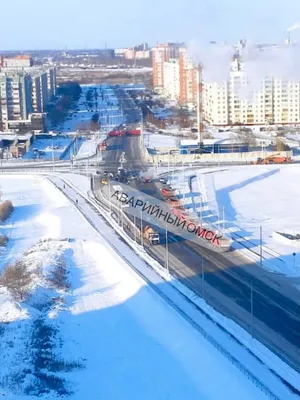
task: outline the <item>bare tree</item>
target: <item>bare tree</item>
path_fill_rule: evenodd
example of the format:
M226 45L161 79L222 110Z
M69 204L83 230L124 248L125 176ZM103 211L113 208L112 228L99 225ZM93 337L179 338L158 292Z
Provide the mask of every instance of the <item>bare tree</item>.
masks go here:
M58 262L51 274L49 278L50 283L56 287L57 288L62 290L67 289L71 286L67 278L67 269L65 259L61 257Z
M3 274L0 278L0 285L5 286L13 295L17 300L23 300L28 293L30 289L30 285L32 281L32 276L31 272L27 270L26 264L21 261L19 261L12 265L7 266L3 273Z
M13 209L14 209L11 201L9 200L5 200L4 202L0 204L0 219L1 221L5 221L10 215L13 211Z
M255 137L254 137L252 132L247 130L248 131L239 131L237 134L238 139L239 139L245 143L249 148L254 147L255 147L256 143L256 141Z

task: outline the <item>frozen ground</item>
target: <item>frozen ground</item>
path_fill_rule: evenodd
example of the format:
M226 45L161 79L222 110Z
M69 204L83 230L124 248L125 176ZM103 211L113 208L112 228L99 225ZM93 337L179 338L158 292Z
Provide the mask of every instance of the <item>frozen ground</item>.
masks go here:
M260 226L262 226L263 257L267 260L262 264L267 268L277 272L291 276L300 276L300 248L295 245L286 245L273 238L273 232L280 232L294 234L300 233L300 204L299 200L300 194L299 178L300 172L300 165L288 165L280 166L272 165L270 166L248 166L215 168L211 170L199 170L197 174L198 178L193 180L193 188L198 216L207 222L214 224L222 229L234 239L239 242L238 247L242 250L244 246L259 255L260 251ZM177 187L183 192L189 192L188 176L193 174L188 172L183 187L182 176L175 178ZM252 257L257 260L256 255L246 252ZM190 199L186 199L186 207L190 203Z
M6 291L0 291L0 310L6 309L5 315L0 313L2 321L9 315L9 324L0 324L0 366L0 393L10 400L25 400L31 395L51 399L68 392L70 399L202 399L264 399L265 395L213 347L134 273L123 259L108 246L104 238L96 233L68 200L44 178L0 178L3 197L12 199L16 208L13 216L0 228L10 236L10 247L2 253L1 267L23 257L30 266L38 261L41 263L41 272L35 277L31 296L23 303L15 303ZM57 255L65 260L71 289L63 291L49 286L47 275ZM103 228L99 227L105 236L114 234L103 221ZM126 255L137 263L144 263L128 250ZM115 236L116 245L121 248L123 243ZM51 242L37 242L41 239L51 239ZM60 241L66 238L72 241Z

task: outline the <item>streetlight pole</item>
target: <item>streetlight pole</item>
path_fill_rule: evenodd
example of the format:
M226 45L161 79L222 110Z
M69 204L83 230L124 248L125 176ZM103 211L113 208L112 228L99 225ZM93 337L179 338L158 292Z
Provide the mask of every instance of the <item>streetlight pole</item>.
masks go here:
M201 279L202 295L203 300L204 298L204 268L203 255L201 258Z
M137 241L136 228L136 217L134 214L134 241L136 242Z
M260 265L262 265L262 225L260 225Z
M143 234L143 223L142 208L140 211L140 221L141 219L140 223L141 237L141 243L142 247L144 247Z
M165 241L166 239L165 255L165 267L168 272L169 272L169 259L168 242L168 231L167 226L166 224L166 228L165 230L166 236Z
M251 278L250 287L250 299L251 305L250 303L251 313L251 337L253 337L253 282Z
M111 196L111 189L110 185L111 185L109 180L108 185L108 190L109 200L109 204L110 212L112 211Z
M54 141L53 137L54 137L52 134L52 168L54 172L55 170L54 155Z

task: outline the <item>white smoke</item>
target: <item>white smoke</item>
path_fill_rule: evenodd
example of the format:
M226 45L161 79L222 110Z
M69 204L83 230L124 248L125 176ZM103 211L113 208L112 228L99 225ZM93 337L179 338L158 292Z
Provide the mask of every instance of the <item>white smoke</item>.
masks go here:
M288 32L295 31L295 30L299 30L300 28L300 22L298 22L294 24L288 28L287 29Z
M254 92L263 91L263 83L267 77L290 81L300 81L300 46L295 44L296 45L287 45L279 47L259 48L253 46L246 49L243 53L244 68L248 83L246 86L242 87L239 94L241 99L247 101L251 101Z
M194 62L201 65L203 69L203 80L206 82L220 82L220 83L229 78L230 68L231 61L234 54L234 50L233 46L213 44L204 44L197 41L190 41L188 44L188 52L190 56Z
M300 80L300 46L297 44L293 45L287 45L279 47L273 47L261 49L255 48L250 48L242 55L245 62L245 70L248 76L251 81L258 82L265 77L269 76L291 80Z

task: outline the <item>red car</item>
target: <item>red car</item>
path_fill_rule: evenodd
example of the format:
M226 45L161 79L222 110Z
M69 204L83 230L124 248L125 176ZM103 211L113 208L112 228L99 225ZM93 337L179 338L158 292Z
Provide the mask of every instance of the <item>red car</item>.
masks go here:
M139 135L141 134L141 130L137 129L133 129L126 132L126 134L130 136L133 135Z

